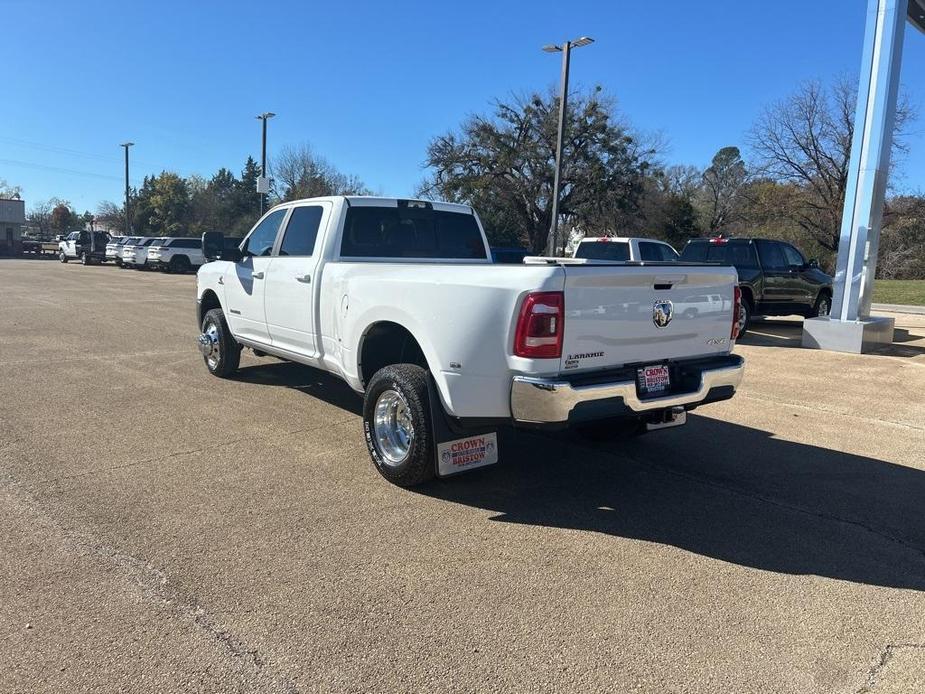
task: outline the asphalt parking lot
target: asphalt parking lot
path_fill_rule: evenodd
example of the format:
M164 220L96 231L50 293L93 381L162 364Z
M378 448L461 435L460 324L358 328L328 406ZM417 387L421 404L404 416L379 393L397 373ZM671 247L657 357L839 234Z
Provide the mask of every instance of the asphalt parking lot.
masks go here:
M357 398L345 385L308 368L245 355L239 378L223 382L208 375L195 348L194 277L25 260L3 260L0 274L0 692L156 691L370 691L925 692L925 316L897 315L897 343L883 354L858 356L801 350L798 320L760 322L738 348L748 361L746 380L735 400L698 409L686 426L620 444L586 444L567 438L504 431L501 466L409 491L390 486L375 473L363 445Z

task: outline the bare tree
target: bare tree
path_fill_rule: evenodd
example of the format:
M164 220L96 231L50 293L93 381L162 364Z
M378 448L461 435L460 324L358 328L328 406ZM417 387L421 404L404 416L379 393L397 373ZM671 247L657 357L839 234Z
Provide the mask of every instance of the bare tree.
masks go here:
M105 228L114 230L120 233L125 233L125 221L124 208L111 201L101 201L98 206L95 216L95 221Z
M271 169L274 196L281 201L312 197L334 195L357 195L368 194L369 190L358 177L343 174L324 158L314 153L308 144L303 144L296 147L286 146L273 159Z
M925 279L925 195L906 195L893 198L887 202L878 256L877 277L884 279Z
M15 199L21 199L22 190L21 186L9 184L6 179L0 178L0 198Z
M795 192L786 209L788 216L823 247L833 252L837 250L853 135L857 92L851 81L843 76L827 88L817 81L803 84L791 97L768 108L750 131L749 143L762 169L761 173L779 182L793 184ZM901 99L897 109L894 137L894 155L904 150L902 135L915 114L906 100Z
M704 230L714 234L722 232L741 219L742 204L742 193L748 181L748 174L738 147L730 146L719 150L713 158L711 164L703 173L697 199L703 222Z

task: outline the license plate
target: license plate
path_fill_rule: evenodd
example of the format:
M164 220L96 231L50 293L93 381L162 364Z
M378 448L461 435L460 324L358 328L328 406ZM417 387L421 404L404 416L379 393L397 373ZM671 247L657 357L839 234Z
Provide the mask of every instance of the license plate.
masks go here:
M642 395L652 394L667 391L670 387L670 371L668 365L653 365L639 368L637 371L637 381L640 393Z

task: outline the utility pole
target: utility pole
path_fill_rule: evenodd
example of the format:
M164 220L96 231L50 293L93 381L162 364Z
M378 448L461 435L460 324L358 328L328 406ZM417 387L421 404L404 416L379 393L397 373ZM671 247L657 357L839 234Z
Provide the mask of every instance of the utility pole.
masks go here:
M269 184L266 175L266 151L267 129L267 120L277 115L271 112L265 112L255 117L262 121L262 142L261 165L261 174L257 184L257 190L260 197L260 214L262 217L264 210L265 197L269 190Z
M125 234L129 236L132 235L130 208L130 195L129 172L129 148L135 144L132 142L126 142L119 145L124 148L125 156Z
M557 141L552 202L552 216L547 244L547 256L555 257L558 244L558 228L560 181L564 141L570 60L570 53L572 48L588 45L595 40L588 37L581 37L572 41L567 41L561 45L547 45L542 48L546 52L562 52L562 68L561 75Z

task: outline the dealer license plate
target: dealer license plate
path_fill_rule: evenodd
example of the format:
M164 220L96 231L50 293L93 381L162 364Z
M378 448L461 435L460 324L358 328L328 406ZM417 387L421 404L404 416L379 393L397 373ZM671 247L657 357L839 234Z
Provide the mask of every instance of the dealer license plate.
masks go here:
M670 371L668 365L653 365L644 367L637 369L637 382L640 395L648 395L667 391L670 387Z

